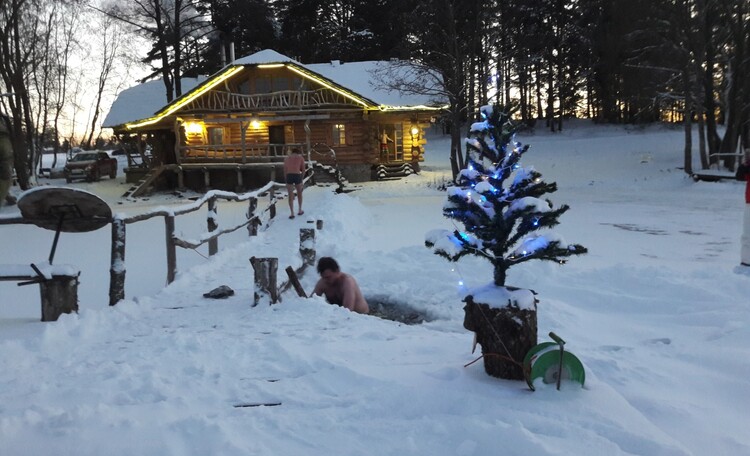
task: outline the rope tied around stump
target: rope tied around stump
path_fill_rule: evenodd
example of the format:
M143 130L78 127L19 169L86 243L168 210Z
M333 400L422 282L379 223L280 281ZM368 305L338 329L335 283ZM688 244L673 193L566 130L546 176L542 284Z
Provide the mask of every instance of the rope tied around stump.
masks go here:
M468 364L463 367L466 367L481 359L486 355L490 355L497 356L501 358L511 362L519 366L523 367L522 363L515 360L510 353L510 352L501 337L492 324L492 322L487 316L482 309L477 303L472 302L472 305L476 306L482 316L486 321L491 329L497 340L506 352L506 355L503 355L491 353L484 354L475 360Z

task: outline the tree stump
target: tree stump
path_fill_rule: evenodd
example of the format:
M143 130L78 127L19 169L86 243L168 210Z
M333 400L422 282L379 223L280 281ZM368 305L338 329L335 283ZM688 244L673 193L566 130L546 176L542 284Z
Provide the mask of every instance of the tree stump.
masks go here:
M265 296L270 300L270 304L274 304L279 302L279 296L277 284L277 278L278 258L261 258L251 257L250 261L254 270L254 283L255 287L253 307L257 306L263 296Z
M78 276L55 276L51 279L45 280L40 282L41 302L41 308L42 312L41 321L45 322L50 321L56 321L62 313L78 312L78 301L77 296L78 280Z
M520 306L510 298L506 306L499 306L495 302L491 307L488 303L475 302L472 295L465 297L465 310L464 328L476 333L477 341L481 346L485 370L488 375L504 379L519 380L524 380L523 365L524 357L531 348L537 345L537 329L536 298L532 309L525 306Z
M300 246L299 251L303 261L303 266L314 266L316 257L315 242L315 230L310 228L300 228Z

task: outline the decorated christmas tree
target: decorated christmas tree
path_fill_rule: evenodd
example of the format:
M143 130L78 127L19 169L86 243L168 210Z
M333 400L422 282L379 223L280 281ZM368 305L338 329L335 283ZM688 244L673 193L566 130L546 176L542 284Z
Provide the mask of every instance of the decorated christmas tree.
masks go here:
M514 265L535 259L565 263L564 257L586 253L587 249L577 244L567 244L559 235L547 230L559 223L558 218L570 208L566 204L554 209L552 201L540 197L557 190L557 184L543 182L541 174L532 167L521 167L520 160L530 147L514 140L514 128L510 120L510 113L504 111L498 106L485 106L480 109L483 121L472 124L466 143L467 149L466 167L459 173L455 185L447 189L447 200L443 208L444 215L461 223L464 230L433 230L426 235L426 245L436 253L454 262L466 255L475 255L489 260L494 267L493 281L495 286L504 286L508 269Z
M541 197L557 190L556 184L543 182L541 174L532 167L524 168L519 162L529 148L514 140L514 128L510 120L510 113L497 106L486 106L481 109L483 121L472 124L467 140L467 163L456 178L455 185L447 189L447 199L443 208L444 215L462 224L464 229L429 231L424 242L436 253L454 262L467 255L476 255L489 261L493 266L493 283L471 290L466 297L464 327L476 333L475 341L481 345L485 371L490 375L507 379L524 379L524 370L521 362L537 342L537 300L533 291L506 286L507 271L512 266L535 259L565 263L565 257L586 253L587 249L577 244L568 244L550 229L559 223L558 218L570 208L566 205L555 208L550 200Z

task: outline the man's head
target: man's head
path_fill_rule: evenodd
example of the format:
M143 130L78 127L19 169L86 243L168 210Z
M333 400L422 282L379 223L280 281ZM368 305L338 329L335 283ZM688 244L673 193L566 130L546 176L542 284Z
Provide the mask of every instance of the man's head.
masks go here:
M294 154L300 154L302 153L301 149L295 147L290 151Z
M317 270L320 275L326 282L330 283L335 281L339 277L340 273L340 268L337 262L333 258L329 257L321 257L318 262L317 266Z

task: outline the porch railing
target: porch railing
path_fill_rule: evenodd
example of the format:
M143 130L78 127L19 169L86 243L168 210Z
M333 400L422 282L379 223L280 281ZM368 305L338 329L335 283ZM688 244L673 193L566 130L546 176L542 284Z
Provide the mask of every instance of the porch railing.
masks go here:
M212 90L185 105L182 112L199 111L228 111L286 110L327 106L354 105L353 101L339 93L328 89L319 89L308 91L281 91L265 94L256 94L248 95L216 90Z
M180 155L177 162L214 161L222 160L225 161L234 161L244 163L261 159L268 159L271 161L276 158L280 159L286 156L286 151L296 147L305 150L304 144L298 143L277 144L271 143L269 144L234 144L212 145L193 145L180 147Z

